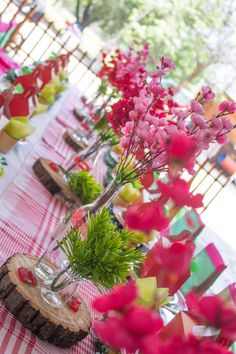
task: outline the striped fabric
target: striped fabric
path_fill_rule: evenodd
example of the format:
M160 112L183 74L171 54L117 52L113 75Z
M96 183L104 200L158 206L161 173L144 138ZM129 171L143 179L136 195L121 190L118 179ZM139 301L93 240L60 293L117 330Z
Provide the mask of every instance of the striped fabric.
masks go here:
M78 99L78 93L73 91L59 113L60 119L55 119L48 127L44 133L42 141L35 145L29 156L27 158L20 172L2 194L0 200L0 263L2 263L10 256L17 252L21 252L28 253L34 256L40 256L47 247L51 241L51 235L56 225L68 210L48 192L41 184L35 175L32 169L32 165L38 157L44 157L63 164L65 156L67 159L71 156L72 151L68 145L64 142L62 136L66 126L62 121L62 117L75 128L79 128L79 123L72 118L71 110L77 105ZM5 307L0 301L0 354L29 354L33 353L41 354L48 353L53 354L60 353L83 354L90 354L95 353L94 339L91 333L82 341L68 350L61 349L39 339L29 331L25 329ZM79 287L79 293L87 304L91 311L93 317L97 315L91 310L91 302L99 293L96 287L91 282L83 282ZM100 180L102 172L100 167L97 173ZM66 116L71 118L67 121Z

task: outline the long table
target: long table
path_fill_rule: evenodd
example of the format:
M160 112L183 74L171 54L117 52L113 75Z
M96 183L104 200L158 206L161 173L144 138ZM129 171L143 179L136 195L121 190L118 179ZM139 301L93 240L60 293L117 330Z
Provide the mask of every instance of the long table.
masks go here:
M64 165L66 160L73 156L74 152L64 141L62 136L67 127L80 129L79 123L74 117L72 113L73 108L79 105L79 99L80 93L70 85L69 88L49 111L39 116L35 116L31 121L32 125L37 126L37 130L29 139L28 144L18 146L6 156L9 162L4 179L0 180L0 263L4 262L7 258L17 252L29 253L38 258L51 242L51 235L56 225L68 210L45 189L34 174L32 167L35 160L40 157L48 158L57 163ZM63 350L42 341L22 326L7 310L0 301L0 354L26 354L35 353L40 354L47 353L54 354L59 353L90 354L95 353L93 330L83 341L68 350ZM197 239L197 251L209 243L214 242L220 251L228 267L209 291L216 293L235 280L236 271L235 252L206 226ZM79 288L79 292L88 305L93 317L98 315L91 309L91 303L94 297L99 294L97 288L91 283L87 281L82 283ZM95 170L96 177L101 183L104 171L102 163Z
M68 158L74 154L73 150L64 142L62 136L67 126L79 129L79 124L72 114L72 109L79 103L79 92L71 86L69 88L48 112L34 117L31 121L32 125L37 126L37 130L25 146L18 146L6 156L9 163L4 179L0 183L0 263L4 262L10 256L17 252L28 253L38 258L51 242L51 235L55 227L68 210L47 191L39 181L32 170L32 166L35 160L40 157L45 157L63 165L65 161L65 156ZM8 311L0 301L0 353L4 354L57 353L69 353L90 354L95 352L93 331L84 340L69 350L61 349L42 341L21 325ZM79 287L79 292L91 310L92 316L96 316L91 307L91 303L95 296L99 294L98 290L90 281L82 283Z

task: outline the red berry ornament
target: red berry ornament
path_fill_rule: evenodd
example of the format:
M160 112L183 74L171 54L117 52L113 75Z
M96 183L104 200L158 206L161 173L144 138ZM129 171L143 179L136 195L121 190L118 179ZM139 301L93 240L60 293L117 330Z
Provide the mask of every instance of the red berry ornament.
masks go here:
M58 166L56 166L58 165L54 163L50 163L49 165L52 170L57 173L59 170Z
M32 271L28 271L28 269L24 267L20 267L19 269L18 267L18 275L20 279L22 282L30 285L35 286L37 285L37 279L35 275Z

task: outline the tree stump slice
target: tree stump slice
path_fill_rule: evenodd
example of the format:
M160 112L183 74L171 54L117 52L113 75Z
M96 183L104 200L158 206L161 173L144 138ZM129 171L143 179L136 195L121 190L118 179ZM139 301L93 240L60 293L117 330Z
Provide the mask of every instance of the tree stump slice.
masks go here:
M18 320L22 323L24 327L30 330L41 339L49 342L61 348L68 348L86 337L91 326L91 317L87 307L80 297L81 303L78 312L75 313L66 305L58 309L52 307L44 301L39 292L39 286L35 287L21 282L18 276L18 267L25 267L32 270L37 260L37 259L28 255L22 254L15 254L6 261L0 268L0 298L11 313L15 315Z
M54 171L49 165L53 162L44 158L40 158L35 161L33 168L36 175L47 190L61 201L65 203L71 204L75 204L77 206L81 206L82 204L79 198L73 192L69 187L64 177L63 173L59 168L58 172Z
M81 113L78 109L79 108L75 108L73 111L73 114L78 121L81 122L87 117Z
M79 137L75 131L73 129L69 128L65 131L63 137L65 141L71 148L77 152L81 151L87 147L87 146L84 142L82 137Z

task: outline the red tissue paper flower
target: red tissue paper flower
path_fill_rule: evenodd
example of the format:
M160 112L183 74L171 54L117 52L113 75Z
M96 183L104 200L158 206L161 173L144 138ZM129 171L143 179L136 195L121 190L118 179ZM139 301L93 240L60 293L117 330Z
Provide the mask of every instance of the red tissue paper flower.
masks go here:
M76 210L73 214L71 218L71 224L72 224L74 228L79 228L84 222L84 220L83 219L86 213L84 209L82 208L80 208Z
M151 172L144 174L140 179L140 181L145 189L147 189L151 187L154 182L155 179L154 176L153 172Z
M132 302L138 297L138 290L133 280L124 285L115 287L110 294L106 294L94 300L93 307L98 311L104 313L112 310L112 315L101 322L94 322L94 329L98 337L104 342L113 348L118 349L124 348L129 352L134 352L141 347L142 343L146 337L154 336L163 326L161 318L157 315L155 311L137 306Z
M125 222L128 228L141 231L146 232L153 230L161 231L165 229L169 226L169 219L165 215L164 208L158 201L153 201L148 203L136 203L129 206L124 216Z
M193 158L194 158L198 148L197 143L192 137L181 131L177 132L175 132L171 134L170 135L166 140L165 145L165 150L168 156L169 161L172 162L178 163L184 166L184 164Z
M203 197L201 194L197 194L194 196L189 190L189 184L184 180L180 178L175 179L169 183L163 183L162 181L158 181L158 185L160 193L164 196L168 198L171 198L177 206L189 206L193 208L198 208L203 206Z
M219 296L215 295L210 296L206 296L199 298L193 291L186 296L187 305L190 311L196 316L205 324L209 326L213 327L217 329L221 329L221 335L231 339L236 339L236 310L223 301Z
M147 253L146 258L142 266L141 273L141 277L148 277L155 276L157 280L158 287L165 287L169 288L170 295L175 294L181 287L190 275L190 267L193 254L195 247L194 242L188 239L185 243L181 242L175 242L170 245L170 247L164 247L162 244L158 243Z
M123 348L132 353L141 348L142 344L146 337L154 336L163 326L161 318L152 310L136 306L131 308L123 314L119 316L113 316L102 322L95 322L94 327L96 334L106 343L113 348L118 349Z
M89 169L89 166L86 161L81 159L80 156L76 156L74 159L74 164L78 167L83 170L89 171L90 167Z
M179 354L228 354L232 353L215 342L211 339L197 338L192 335L186 339L180 336L174 337L171 340L168 344L164 345L159 349L155 353L155 351L151 352L147 352L144 354L174 354L172 353Z
M137 297L138 295L138 291L134 281L131 281L124 286L119 285L114 288L112 292L104 295L98 298L97 297L93 303L93 305L94 309L100 312L107 312L111 310L120 310L131 304Z

